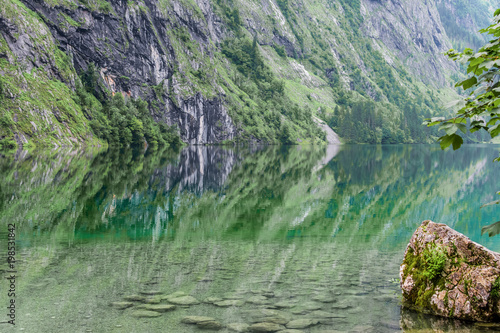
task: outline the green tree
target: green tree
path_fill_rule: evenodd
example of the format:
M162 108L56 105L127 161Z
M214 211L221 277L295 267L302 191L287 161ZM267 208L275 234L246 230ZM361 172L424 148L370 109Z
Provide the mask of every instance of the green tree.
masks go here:
M450 59L468 64L467 71L469 75L467 79L457 83L455 87L460 87L469 92L468 96L461 98L450 103L448 107L454 107L458 109L455 116L449 119L441 117L428 119L423 123L429 126L440 125L439 129L446 132L439 139L442 149L447 149L451 144L456 151L463 143L463 138L456 132L471 133L481 130L487 131L493 139L500 134L500 18L500 8L494 12L494 23L487 28L480 30L481 33L487 33L495 38L475 52L468 47L462 52L458 52L452 49L446 53ZM500 161L500 157L494 160Z

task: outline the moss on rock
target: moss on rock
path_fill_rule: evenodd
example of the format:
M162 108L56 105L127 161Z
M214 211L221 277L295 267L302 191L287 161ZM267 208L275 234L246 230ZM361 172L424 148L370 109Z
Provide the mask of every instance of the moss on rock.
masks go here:
M415 232L407 248L400 272L401 284L405 306L422 312L461 319L480 321L490 321L498 319L499 315L497 303L500 296L500 254L490 251L461 234L443 224L439 224L429 221L425 221Z

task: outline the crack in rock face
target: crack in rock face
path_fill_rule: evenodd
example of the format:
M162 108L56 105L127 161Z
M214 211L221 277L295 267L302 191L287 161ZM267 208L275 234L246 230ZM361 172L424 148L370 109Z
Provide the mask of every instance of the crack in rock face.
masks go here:
M500 303L500 254L489 250L481 245L472 241L467 237L444 224L440 224L425 220L420 227L414 233L407 247L402 265L400 267L400 279L404 306L421 312L459 319L477 321L496 321L500 319L499 307Z

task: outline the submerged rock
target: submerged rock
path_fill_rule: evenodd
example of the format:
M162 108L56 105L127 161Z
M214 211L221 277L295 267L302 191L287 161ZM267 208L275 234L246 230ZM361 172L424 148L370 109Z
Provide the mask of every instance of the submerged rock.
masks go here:
M163 299L159 296L155 296L157 297L151 297L147 298L143 301L144 303L153 304L159 304L162 300Z
M239 332L247 332L248 330L249 325L245 323L231 323L227 325L227 327L230 331Z
M133 304L132 302L113 302L109 304L114 308L121 310L128 308L134 305Z
M298 304L294 303L285 301L280 301L282 302L275 303L274 306L279 309L287 309L295 307Z
M276 332L284 329L284 327L278 324L266 322L261 322L263 323L257 323L250 326L249 329L252 332Z
M247 317L251 322L256 323L261 323L263 322L276 324L281 325L288 323L291 319L291 315L285 312L277 310L267 309L255 309L257 310L252 310L245 312L247 313Z
M197 325L199 328L206 329L215 330L219 330L223 328L223 326L220 322L213 320L211 321L206 321L197 323Z
M158 290L145 290L138 292L143 295L150 296L160 295L164 293L163 292Z
M170 294L160 297L164 300L168 300L170 298L177 298L182 296L186 296L186 293L185 293L181 291L176 291L178 292L175 292L171 294Z
M405 306L421 312L465 320L482 321L495 321L500 319L500 254L493 252L474 242L465 236L443 224L439 224L429 221L424 221L420 227L414 233L406 250L403 262L400 268L401 287Z
M155 311L141 310L136 310L131 313L131 316L138 318L150 318L157 317L161 315L161 313Z
M167 298L168 302L179 305L193 305L201 303L195 298L191 296L180 296L182 297L171 298Z
M227 307L234 306L238 307L243 305L245 302L241 300L223 300L225 301L214 302L213 304L219 307Z
M247 302L250 303L259 305L268 304L269 302L267 298L267 297L260 295L256 295L258 296L253 296L247 299Z
M204 303L214 303L223 301L223 299L222 298L214 297L209 297L204 300Z
M146 297L141 295L128 295L130 296L126 296L123 298L127 301L138 302L144 302L146 299Z
M286 326L287 328L292 329L300 329L305 328L318 324L318 320L303 318L305 319L299 319L293 320L287 323Z
M185 316L181 321L182 323L189 324L197 324L201 322L210 321L215 321L215 319L211 317L201 316Z
M318 295L312 298L314 301L318 301L322 303L331 303L335 302L336 299L331 295L326 295L320 294L322 295Z
M152 311L161 312L165 312L175 310L176 306L175 305L167 304L145 304L137 306L137 309L142 309Z
M199 316L187 316L182 319L181 322L187 324L194 324L198 326L199 328L215 330L219 330L223 328L222 324L211 317Z

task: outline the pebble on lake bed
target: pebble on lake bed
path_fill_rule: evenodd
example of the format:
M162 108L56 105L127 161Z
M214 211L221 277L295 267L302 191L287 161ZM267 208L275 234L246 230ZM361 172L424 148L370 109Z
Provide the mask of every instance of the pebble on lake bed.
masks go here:
M195 298L191 296L180 296L182 297L171 298L167 298L167 301L174 304L181 305L193 305L201 303Z
M318 324L318 320L310 319L297 319L291 321L286 324L286 327L292 329L300 329L305 328Z
M167 304L145 304L137 306L137 309L142 309L150 311L163 312L165 312L175 310L176 306L175 305Z
M126 296L123 298L127 301L138 302L144 302L146 299L146 297L141 295L128 295L130 296Z
M149 304L157 304L161 303L162 299L160 296L157 296L153 297L147 298L142 302Z
M155 311L141 310L136 310L131 313L131 316L138 318L150 318L157 317L161 315L161 313Z
M239 332L247 332L248 330L249 325L245 323L231 323L227 325L227 327L230 331Z
M277 332L285 329L285 327L281 325L273 323L265 322L261 322L263 323L257 323L250 326L249 325L249 330L252 332Z
M120 310L124 310L125 309L133 306L134 304L131 302L113 302L109 305L116 309Z
M243 305L245 302L241 300L223 300L225 301L214 302L213 304L219 307L227 307L234 306L238 307Z
M152 296L156 295L160 295L164 293L161 291L140 291L139 293L143 295Z
M211 317L199 316L187 316L182 319L181 322L187 324L194 324L201 328L205 329L218 330L223 328L222 324Z
M210 321L215 321L215 319L211 317L201 316L187 316L183 318L182 318L181 322L187 324L198 324L199 322Z
M170 298L175 298L183 296L187 296L186 292L178 291L164 296L162 296L162 299L166 299L168 300Z

